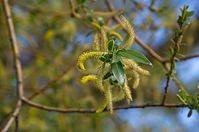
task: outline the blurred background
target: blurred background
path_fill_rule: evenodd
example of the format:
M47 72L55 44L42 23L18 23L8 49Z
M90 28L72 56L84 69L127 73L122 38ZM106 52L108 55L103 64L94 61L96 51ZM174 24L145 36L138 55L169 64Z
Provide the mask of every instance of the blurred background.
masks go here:
M75 63L79 54L83 52L92 42L93 34L88 35L92 30L88 27L80 20L71 16L71 13L68 0L10 0L17 37L20 47L24 78L25 95L29 97L36 91L40 89L51 79L66 70L66 74L58 81L49 86L50 87L32 100L46 105L57 107L74 108L97 108L103 96L95 87L93 83L81 85L80 80L82 74L77 69ZM199 132L199 115L194 111L191 117L187 118L188 109L185 108L181 109L153 108L138 109L116 110L112 116L108 113L92 114L63 114L43 111L27 106L23 106L20 116L20 131L25 132L46 132L62 131L73 132L91 132L95 131L100 132L133 132L131 131L157 132L161 131L166 132ZM179 8L185 4L189 4L189 10L195 10L194 16L190 19L191 24L184 36L183 42L180 53L184 55L199 54L199 0L145 0L141 1L129 0L112 0L113 4L116 9L123 10L124 14L133 25L136 33L141 39L156 51L163 57L169 57L169 49L172 45L171 41L177 28L176 21L180 12ZM3 121L16 103L16 78L15 78L11 48L1 2L0 9L0 120ZM133 48L145 54L153 62L153 67L146 67L151 73L151 77L142 77L141 85L133 93L134 100L131 104L158 103L161 101L166 81L166 72L161 64L152 58L140 47L135 42ZM195 58L186 61L178 62L176 68L178 77L182 83L191 94L198 92L197 86L199 85L199 58ZM104 0L76 0L77 8L83 2L89 10L100 11L109 11ZM168 103L180 103L176 96L178 89L172 81L169 91ZM115 21L110 21L109 26L115 25ZM92 65L91 61L88 65L92 71ZM125 100L118 103L121 104L126 104ZM126 35L122 30L120 33L124 36ZM104 17L105 21L111 17ZM13 132L14 124L11 129Z

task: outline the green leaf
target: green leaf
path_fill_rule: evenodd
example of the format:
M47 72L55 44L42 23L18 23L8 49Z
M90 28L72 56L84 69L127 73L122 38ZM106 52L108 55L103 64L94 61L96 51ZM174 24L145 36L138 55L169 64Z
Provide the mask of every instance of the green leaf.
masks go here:
M149 65L153 65L152 64L142 53L132 50L123 50L125 49L118 51L118 54L122 56L123 57L125 57L133 60L137 62Z
M102 27L104 25L104 21L102 17L97 17L97 20L100 26Z
M110 71L108 72L104 75L103 80L107 79L111 76L113 75Z
M193 16L194 12L195 11L189 11L191 12L187 12L187 16L189 17Z
M112 39L108 42L108 49L109 51L113 51L115 41Z
M116 53L114 52L113 54L112 63L115 63L121 61L121 57Z
M90 15L89 14L86 18L89 22L93 22L93 17Z
M111 70L114 76L120 85L123 85L125 80L124 74L123 63L122 65L121 61L114 63L111 64Z
M107 54L99 58L100 60L106 63L111 62L112 55L111 54Z

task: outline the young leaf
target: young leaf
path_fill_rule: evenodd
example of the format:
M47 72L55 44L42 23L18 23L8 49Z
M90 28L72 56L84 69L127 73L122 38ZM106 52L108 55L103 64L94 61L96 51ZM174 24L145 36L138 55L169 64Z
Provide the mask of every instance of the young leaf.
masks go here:
M152 64L143 54L133 50L123 50L125 49L118 51L118 54L122 56L123 57L125 57L133 60L137 62L149 65L153 65Z
M97 20L100 26L102 27L104 25L104 21L102 17L97 17Z
M122 85L123 85L125 80L124 73L123 64L119 61L120 62L112 63L111 66L111 70L114 76L121 86Z
M121 61L121 57L116 53L114 52L113 54L112 63L115 63Z
M115 41L112 39L108 42L108 49L109 51L113 51Z
M103 78L104 80L109 78L109 77L113 75L110 71L106 73Z

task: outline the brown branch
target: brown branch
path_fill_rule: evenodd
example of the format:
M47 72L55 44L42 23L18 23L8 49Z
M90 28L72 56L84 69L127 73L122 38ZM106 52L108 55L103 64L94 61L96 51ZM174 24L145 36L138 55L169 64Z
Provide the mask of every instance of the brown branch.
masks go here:
M199 54L195 54L193 55L189 55L178 58L176 61L177 62L183 61L196 58L199 57ZM162 61L165 63L167 63L171 61L171 59L166 59Z
M25 103L30 106L33 107L43 110L52 112L67 113L96 113L96 109L87 109L71 108L63 108L51 107L39 104L29 100L25 98L23 99L24 103ZM186 105L182 104L163 104L165 105L161 104L145 104L143 105L129 105L117 106L113 107L113 110L127 109L136 108L140 108L157 107L174 108L188 107ZM108 111L109 110L105 109L104 112Z
M19 112L21 108L22 102L21 98L23 97L23 83L22 85L23 79L22 68L19 56L20 55L19 52L18 44L17 42L16 35L12 18L11 14L11 10L9 5L8 0L3 0L3 6L6 22L8 27L9 35L11 43L12 50L13 54L15 69L17 84L17 94L18 98L19 98L16 106L12 115L8 120L8 121L4 127L3 126L2 132L7 132L15 118L17 117L18 120L18 118ZM17 132L18 126L15 127L17 128L16 130Z

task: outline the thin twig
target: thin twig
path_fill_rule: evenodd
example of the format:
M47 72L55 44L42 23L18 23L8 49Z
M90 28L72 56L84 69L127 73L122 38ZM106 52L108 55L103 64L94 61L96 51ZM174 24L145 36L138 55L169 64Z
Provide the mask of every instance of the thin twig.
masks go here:
M22 103L21 99L23 96L23 83L22 85L23 79L22 68L19 56L19 50L17 41L16 36L16 35L12 18L11 14L11 10L9 5L8 0L3 0L3 7L6 20L7 25L8 27L9 35L11 43L11 44L13 55L14 62L16 75L17 85L17 91L18 101L13 113L8 120L8 121L4 127L3 126L2 132L7 132L15 118L18 120L18 118L19 112L21 108ZM16 131L18 131L18 121L17 122Z
M183 61L196 58L199 57L199 54L195 54L193 55L189 55L181 57L180 57L175 61L178 62ZM166 59L162 61L165 63L167 63L171 61L171 59Z
M25 103L30 106L33 107L43 110L52 112L67 113L96 113L96 109L87 109L71 108L63 108L51 107L39 104L24 98L23 100L24 102ZM113 110L128 109L136 108L140 108L157 107L174 108L187 107L186 105L182 104L163 104L165 105L161 104L146 104L142 105L131 105L117 106L113 107ZM109 110L105 109L104 112L105 112Z
M162 104L164 104L166 100L167 95L170 81L171 79L172 74L173 76L173 72L175 69L175 58L180 49L180 46L179 45L181 44L183 36L183 33L179 34L176 36L175 37L173 41L174 41L174 45L172 54L170 64L170 66L168 70L167 77L166 85L164 89L165 90L164 93L162 101ZM166 68L166 65L165 66Z

